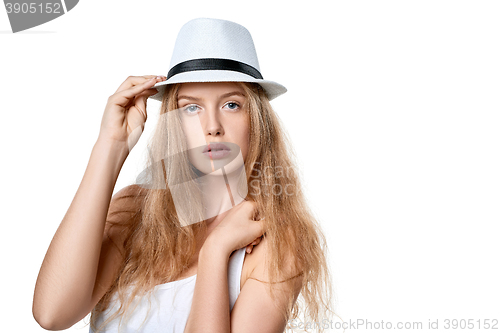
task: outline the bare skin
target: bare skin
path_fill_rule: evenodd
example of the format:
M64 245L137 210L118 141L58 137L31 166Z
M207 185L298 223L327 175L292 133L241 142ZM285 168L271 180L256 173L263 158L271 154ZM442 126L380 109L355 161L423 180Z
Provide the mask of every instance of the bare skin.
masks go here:
M80 185L70 206L55 234L41 266L34 291L33 314L36 321L45 329L56 330L67 329L86 316L97 303L111 283L110 277L118 269L117 264L120 254L113 249L110 243L105 225L108 209L113 209L110 205L112 193L121 168L130 151L128 137L137 126L143 125L146 120L146 98L157 91L149 88L166 78L149 75L145 76L128 77L120 86L114 94L109 97L103 115L99 136L94 146L85 172Z
M167 78L148 75L144 76L132 76L126 79L108 100L103 114L99 136L94 146L86 169L79 187L69 208L56 232L44 258L36 283L33 302L33 314L36 321L44 328L50 330L62 330L70 327L85 317L95 306L109 288L118 271L123 252L111 244L121 244L121 235L117 229L109 229L105 221L112 212L121 210L121 205L131 206L135 203L117 199L134 191L134 186L127 187L119 191L112 197L115 184L122 166L138 137L132 137L138 128L142 129L147 118L146 107L147 97L158 92L151 86ZM249 202L244 202L230 211L215 217L210 223L209 233L194 261L193 269L183 273L191 276L194 271L198 274L197 291L193 304L192 318L198 318L200 314L198 309L205 306L203 293L224 290L224 283L213 290L203 290L212 278L220 278L225 271L227 276L227 259L234 250L248 245L246 253L251 253L253 246L258 244L263 233L261 223L249 219L255 206ZM261 267L262 257L253 259L249 256L242 275L242 285L248 285L247 278L251 274L266 279ZM217 323L222 320L228 328L229 318L220 307L214 307L211 314ZM216 128L214 118L208 117L206 129ZM243 299L256 291L246 287L246 291L242 290ZM235 307L237 314L244 310L244 306ZM255 302L249 299L242 304ZM256 293L256 298L265 295ZM214 267L218 268L217 272L213 271Z
M230 142L239 146L245 161L248 152L249 124L246 99L243 89L237 84L229 82L221 82L219 83L188 83L182 84L178 92L178 105L184 121L183 125L187 138L188 149L214 142ZM214 205L221 209L217 215L205 221L207 225L207 235L201 235L197 241L198 247L187 268L175 280L180 280L197 274L199 254L205 241L225 218L229 213L223 207L230 207L230 203L223 203L220 198L225 198L222 192L227 191L224 186L219 193L209 192L216 199L209 203L205 202L206 205ZM242 287L255 266L256 260L249 256L244 262L242 270L240 285ZM262 233L249 240L245 240L243 245L239 244L230 252L243 247L247 244L246 249L247 254L251 254L253 246L257 245L261 240ZM210 169L205 170L203 160L205 156L198 156L194 155L189 158L194 165L205 173L211 173ZM225 233L221 238L239 239L233 235ZM212 176L215 183L222 175ZM208 187L215 188L216 186L209 183ZM196 133L201 129L202 133Z

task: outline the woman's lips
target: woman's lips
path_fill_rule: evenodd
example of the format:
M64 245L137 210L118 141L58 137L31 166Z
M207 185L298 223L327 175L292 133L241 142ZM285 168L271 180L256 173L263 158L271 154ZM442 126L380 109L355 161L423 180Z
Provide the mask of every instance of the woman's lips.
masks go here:
M230 148L225 145L221 143L217 143L213 142L215 143L209 143L205 148L203 151L203 155L204 155L212 159L219 159L225 157L230 154L231 151Z

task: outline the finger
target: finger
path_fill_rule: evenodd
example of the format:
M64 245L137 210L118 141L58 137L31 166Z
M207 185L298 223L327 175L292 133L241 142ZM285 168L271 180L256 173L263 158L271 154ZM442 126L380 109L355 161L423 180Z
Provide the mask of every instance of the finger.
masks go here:
M136 101L139 98L144 97L146 98L159 92L158 91L156 88L148 88L143 91L135 96Z
M135 105L138 109L143 110L145 114L146 112L146 108L148 97L158 93L158 91L154 88L149 88L151 89L147 89L138 95L136 97L135 101ZM147 114L144 115L147 117Z
M134 86L142 83L147 81L152 78L156 78L156 75L146 75L144 76L129 76L118 88L115 93L126 90Z
M146 81L141 84L132 87L128 89L114 94L114 95L110 96L110 100L115 104L124 107L126 107L132 99L141 93L149 89L156 84L156 80L154 77L153 79Z
M260 243L262 238L262 237L263 236L259 237L250 244L252 245L256 245Z
M251 244L250 242L250 245L254 245L259 243L262 236L257 237Z
M161 77L161 79L157 79L157 81L163 80L163 78L166 79L166 77L161 75L145 75L143 76L129 76L118 88L115 93L129 89L134 86L137 85L141 84L153 78L160 77Z
M250 254L252 251L253 247L250 245L249 244L246 248L246 252Z

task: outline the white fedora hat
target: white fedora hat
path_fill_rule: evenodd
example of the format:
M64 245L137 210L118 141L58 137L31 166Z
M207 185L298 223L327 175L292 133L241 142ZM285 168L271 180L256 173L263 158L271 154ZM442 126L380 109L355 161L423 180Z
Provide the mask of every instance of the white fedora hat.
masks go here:
M197 82L252 82L260 84L270 100L286 92L286 88L280 84L272 81L264 80L261 74L257 56L252 37L246 28L236 23L224 20L205 18L199 18L187 22L181 29L177 37L166 80L158 83L153 87L158 89L158 93L149 97L161 101L167 85L176 83Z

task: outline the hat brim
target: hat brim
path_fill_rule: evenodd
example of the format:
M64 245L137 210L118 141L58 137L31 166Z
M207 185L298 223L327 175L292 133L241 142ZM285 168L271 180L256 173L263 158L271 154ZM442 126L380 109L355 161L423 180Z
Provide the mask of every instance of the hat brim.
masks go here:
M157 83L152 87L157 88L158 93L148 97L162 102L163 95L166 89L167 85L179 83L198 82L250 82L257 83L262 86L269 100L271 100L285 93L288 90L282 85L273 81L257 79L246 74L234 71L216 70L206 70L202 71L194 71L177 74L165 81Z

